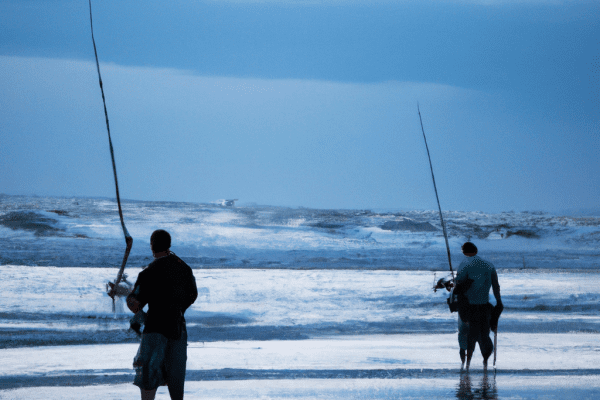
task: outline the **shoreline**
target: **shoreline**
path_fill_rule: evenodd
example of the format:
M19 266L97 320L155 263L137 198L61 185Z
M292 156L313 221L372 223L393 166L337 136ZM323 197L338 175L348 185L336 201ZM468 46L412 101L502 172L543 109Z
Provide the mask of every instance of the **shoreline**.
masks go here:
M536 399L592 399L600 397L600 361L599 334L501 334L499 340L497 371L490 366L486 374L482 369L480 354L476 350L470 372L461 372L457 351L456 334L442 335L391 335L361 336L300 341L233 341L210 343L190 342L188 350L188 369L186 381L186 399L330 399L381 399L400 398L419 399L444 398L493 400L503 398ZM0 350L0 398L15 399L118 399L139 397L139 389L132 384L134 374L131 364L138 344L42 347ZM158 389L158 399L168 396L166 387Z

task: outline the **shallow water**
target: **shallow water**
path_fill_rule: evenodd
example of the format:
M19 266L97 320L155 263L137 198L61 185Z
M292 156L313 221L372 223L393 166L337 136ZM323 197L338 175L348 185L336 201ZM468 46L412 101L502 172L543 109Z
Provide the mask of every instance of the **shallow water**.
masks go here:
M446 291L432 292L434 273L425 271L296 270L222 269L218 270L194 270L199 290L199 298L186 314L190 339L199 341L290 339L302 339L338 335L418 333L450 333L456 331L456 314L450 314L445 303ZM137 339L128 329L129 314L121 300L117 302L117 313L112 313L112 303L105 293L105 283L112 278L113 268L68 268L0 266L0 292L0 347L61 344L131 342ZM595 275L589 272L513 272L509 270L500 273L501 290L505 307L500 326L501 332L542 333L600 332L600 286L588 284ZM140 268L129 268L130 279L134 280Z
M263 341L193 342L189 346L186 398L241 399L276 398L386 399L397 398L426 399L435 398L478 399L575 399L593 399L600 394L598 334L505 334L500 336L497 371L482 372L481 359L477 353L468 374L459 370L455 334L437 335L384 335L292 341ZM137 396L137 389L131 383L134 374L130 366L137 344L57 346L0 350L0 398L100 398L122 399ZM158 395L164 397L166 390L161 388Z

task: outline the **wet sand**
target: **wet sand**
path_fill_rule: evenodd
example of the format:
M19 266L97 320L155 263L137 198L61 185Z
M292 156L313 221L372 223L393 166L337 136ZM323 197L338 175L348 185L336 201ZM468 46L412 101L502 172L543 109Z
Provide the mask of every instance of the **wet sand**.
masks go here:
M491 368L484 374L477 349L470 373L461 372L455 334L411 335L385 335L280 341L191 342L189 346L186 399L392 399L421 399L446 398L469 399L600 399L600 334L511 334L499 335L497 371ZM110 345L54 346L0 350L0 399L137 399L140 391L130 383L133 377L131 362L137 347L134 343ZM156 399L168 398L166 388L160 388Z
M241 380L229 379L214 381L186 381L186 399L352 399L479 399L483 400L502 399L575 399L579 400L596 399L600 397L600 381L598 374L588 375L558 375L523 374L516 372L495 375L492 371L486 374L480 372L456 373L446 378L424 378L318 379L261 379ZM20 388L0 391L0 398L5 399L135 399L140 397L138 388L129 383L82 386L52 386ZM156 399L169 399L166 387L160 387Z

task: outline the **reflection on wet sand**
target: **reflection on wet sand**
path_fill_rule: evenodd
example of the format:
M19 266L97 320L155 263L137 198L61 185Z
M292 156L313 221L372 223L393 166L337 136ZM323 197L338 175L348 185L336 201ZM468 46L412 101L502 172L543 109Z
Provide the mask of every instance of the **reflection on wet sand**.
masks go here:
M460 380L456 392L456 398L460 400L497 400L498 398L495 378L492 374L491 378L486 371L481 377L480 384L473 390L472 376L467 372L461 374ZM477 384L479 379L477 377L474 382Z

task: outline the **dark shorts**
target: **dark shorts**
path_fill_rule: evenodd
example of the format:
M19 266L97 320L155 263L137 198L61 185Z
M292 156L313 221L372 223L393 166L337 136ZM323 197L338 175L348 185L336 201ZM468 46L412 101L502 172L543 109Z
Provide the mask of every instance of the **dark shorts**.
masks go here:
M168 339L163 335L158 333L143 333L142 340L133 364L136 374L133 383L141 389L148 390L152 390L162 386L167 385L172 399L183 399L183 393L185 377L187 357L187 333L185 329L181 333L181 338L176 340Z
M468 346L468 333L469 325L465 322L460 319L462 318L458 318L458 340L460 349L466 351Z
M493 353L493 343L489 336L490 330L490 321L493 307L490 303L478 305L470 304L467 309L468 330L467 335L467 350L472 352L475 348L475 344L478 343L482 356L486 359Z

